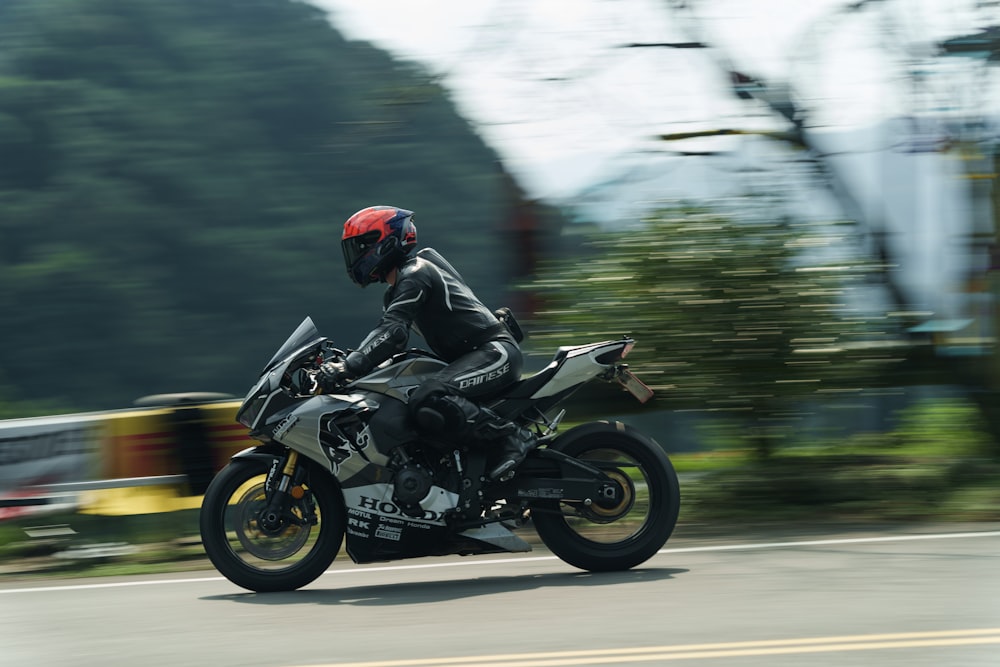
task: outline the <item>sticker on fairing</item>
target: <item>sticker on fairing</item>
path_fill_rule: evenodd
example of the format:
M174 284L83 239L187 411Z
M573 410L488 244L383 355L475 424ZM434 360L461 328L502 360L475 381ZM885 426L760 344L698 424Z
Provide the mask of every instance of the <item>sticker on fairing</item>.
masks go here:
M343 488L344 499L348 508L378 516L390 517L416 523L424 523L436 525L445 525L445 513L457 505L458 495L435 486L430 489L430 499L422 503L423 513L420 517L412 517L403 512L401 508L393 502L393 484L377 483L360 486Z
M393 541L400 541L402 534L402 528L395 526L389 526L384 524L377 527L375 533L375 537L378 538Z
M342 466L356 453L367 463L372 463L365 451L368 447L374 445L374 438L369 424L365 424L354 436L353 442L342 435L343 431L336 425L336 412L327 422L328 414L319 419L320 428L317 436L323 447L324 451L331 461L334 474L339 474ZM325 429L321 427L324 423L327 425ZM356 467L365 465L359 463Z

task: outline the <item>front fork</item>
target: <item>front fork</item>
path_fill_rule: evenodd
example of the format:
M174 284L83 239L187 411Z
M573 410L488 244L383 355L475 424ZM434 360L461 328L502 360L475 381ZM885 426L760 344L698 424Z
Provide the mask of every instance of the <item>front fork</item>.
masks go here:
M302 485L306 470L305 466L298 466L299 452L289 449L283 465L276 458L269 472L265 484L268 500L267 506L263 509L258 518L259 525L267 532L280 532L288 522L299 524L315 522L315 514L310 511L302 518L290 511L292 504L304 498L305 490Z

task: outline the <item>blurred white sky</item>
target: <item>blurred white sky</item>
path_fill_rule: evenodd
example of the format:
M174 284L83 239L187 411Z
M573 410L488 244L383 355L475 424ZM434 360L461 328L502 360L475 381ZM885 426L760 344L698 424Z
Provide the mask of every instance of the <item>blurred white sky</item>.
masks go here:
M771 114L732 97L719 59L724 54L754 75L777 81L792 79L799 93L815 100L813 123L854 129L920 106L928 108L957 102L945 78L925 79L920 99L916 100L904 61L927 56L932 41L973 30L985 10L976 11L977 0L911 0L879 3L854 14L837 11L852 3L841 0L716 0L690 3L691 11L670 9L672 3L655 0L311 0L330 12L334 24L350 38L367 40L403 58L419 61L441 77L458 105L533 195L559 199L625 170L636 154L675 149L651 138L660 133L722 128L779 129L784 125ZM631 43L685 42L700 37L721 49L622 48ZM727 149L738 139L719 138L685 142L684 150Z
M970 58L935 58L934 43L998 23L998 0L870 0L859 12L846 9L861 3L845 0L531 0L309 0L330 12L332 23L349 38L369 41L401 58L418 61L438 76L457 104L531 196L557 203L571 201L588 219L615 225L632 224L652 203L670 199L728 198L745 208L745 193L783 191L795 215L825 219L858 213L838 207L809 164L779 142L734 136L663 142L658 134L716 129L781 130L787 125L761 104L736 99L725 72L730 66L775 84L791 82L799 103L809 111L808 127L852 194L865 219L865 232L887 234L902 263L902 278L920 306L953 315L966 307L951 298L988 259L982 250L969 251L968 234L990 226L988 205L976 204L959 160L936 149L962 132L984 132L966 121L973 116L1000 118L1000 67L987 68ZM686 42L703 39L717 49L624 48L633 43ZM716 157L692 158L682 152L717 152Z

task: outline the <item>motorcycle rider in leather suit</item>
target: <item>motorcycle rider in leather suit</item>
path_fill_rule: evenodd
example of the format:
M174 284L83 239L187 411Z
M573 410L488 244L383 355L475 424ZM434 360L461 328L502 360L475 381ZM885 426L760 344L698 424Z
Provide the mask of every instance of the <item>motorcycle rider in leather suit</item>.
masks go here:
M373 206L358 211L345 222L341 246L350 279L363 288L375 281L389 284L384 295L384 313L379 323L344 360L323 363L318 378L322 389L329 390L370 372L373 368L406 348L411 328L420 333L433 353L448 364L429 381L420 386L409 398L410 413L420 430L458 442L468 438L487 443L501 443L499 462L488 472L490 479L499 479L515 468L537 444L537 436L529 430L508 421L477 403L519 380L523 355L511 331L480 301L458 273L442 256L429 247L413 255L417 243L412 211L390 206Z

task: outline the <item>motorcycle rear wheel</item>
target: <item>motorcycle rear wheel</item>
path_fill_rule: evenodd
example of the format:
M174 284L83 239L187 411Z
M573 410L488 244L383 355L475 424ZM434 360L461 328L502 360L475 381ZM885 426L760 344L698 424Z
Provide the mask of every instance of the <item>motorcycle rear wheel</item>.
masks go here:
M533 523L543 543L562 560L581 569L591 571L613 571L630 569L648 560L666 543L675 528L680 506L679 486L676 473L665 452L656 442L632 428L620 423L595 422L572 429L554 441L550 447L599 468L623 487L621 500L612 506L595 503L588 506L578 502L542 501L531 514Z
M345 533L345 509L340 491L328 476L316 470L310 472L303 499L293 503L292 512L302 523L289 521L278 530L266 531L258 520L258 514L267 504L264 485L269 468L268 461L256 459L234 459L214 478L205 493L200 514L200 530L204 549L212 563L225 577L238 586L257 592L291 591L307 585L326 571L339 551ZM308 523L310 513L315 515L315 525ZM315 509L310 511L310 499Z

